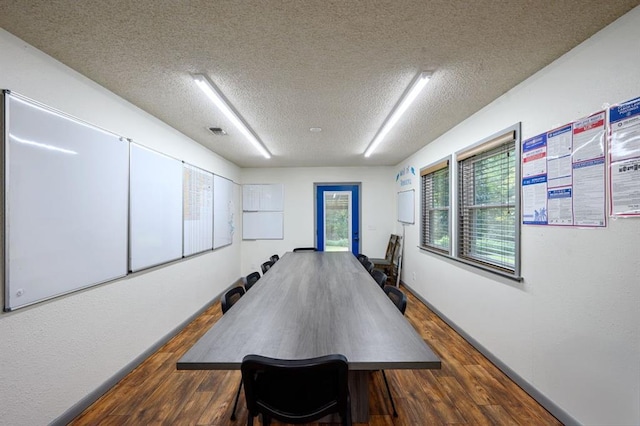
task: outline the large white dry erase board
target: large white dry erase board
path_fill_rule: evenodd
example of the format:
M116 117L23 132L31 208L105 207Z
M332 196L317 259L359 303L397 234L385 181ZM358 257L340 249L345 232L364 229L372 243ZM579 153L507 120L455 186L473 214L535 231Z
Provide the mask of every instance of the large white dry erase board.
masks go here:
M213 249L213 223L214 183L213 174L209 172L188 164L183 164L183 171L183 255L186 256Z
M284 216L283 212L243 212L243 240L268 239L283 239L283 234Z
M135 144L131 142L130 179L130 270L136 271L170 261L181 258L183 251L182 241L183 219L182 183L183 167L181 162L177 160Z
M284 211L284 184L248 184L243 186L243 211Z
M232 181L214 174L214 218L213 249L232 244L234 228L234 208L233 197L234 185Z
M262 239L283 239L283 234L284 184L248 184L243 186L243 240Z
M128 142L117 136L82 122L17 95L6 92L4 98L5 188L5 310L10 310L124 276L127 272Z
M415 189L399 192L398 191L397 201L397 205L398 221L404 223L413 224L415 220L414 219L414 211L415 207L414 202Z

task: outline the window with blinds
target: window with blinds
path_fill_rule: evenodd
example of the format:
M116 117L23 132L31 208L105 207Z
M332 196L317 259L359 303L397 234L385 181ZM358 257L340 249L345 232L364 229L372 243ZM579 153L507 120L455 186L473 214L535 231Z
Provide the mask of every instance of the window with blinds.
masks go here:
M421 171L422 197L421 247L449 254L450 252L450 238L449 213L450 209L449 194L449 162L445 161Z
M458 217L457 240L458 256L463 259L480 264L486 267L513 274L519 273L519 266L517 260L519 256L519 208L516 194L518 190L516 170L520 163L516 161L515 132L509 132L458 156Z

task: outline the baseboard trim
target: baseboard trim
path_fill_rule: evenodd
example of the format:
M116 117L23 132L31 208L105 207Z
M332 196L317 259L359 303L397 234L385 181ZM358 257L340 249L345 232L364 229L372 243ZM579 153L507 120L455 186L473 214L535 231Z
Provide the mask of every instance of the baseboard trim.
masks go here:
M172 330L153 345L138 356L97 388L68 409L62 414L50 423L50 426L63 426L69 423L95 402L103 395L160 348L185 328L189 324L210 307L214 303L219 300L220 296L232 287L236 286L238 281L236 281L221 293L212 299L196 312Z
M568 426L577 426L581 424L578 421L542 393L503 362L496 356L441 312L402 280L401 284L452 328L477 350L487 358L512 380L562 423Z

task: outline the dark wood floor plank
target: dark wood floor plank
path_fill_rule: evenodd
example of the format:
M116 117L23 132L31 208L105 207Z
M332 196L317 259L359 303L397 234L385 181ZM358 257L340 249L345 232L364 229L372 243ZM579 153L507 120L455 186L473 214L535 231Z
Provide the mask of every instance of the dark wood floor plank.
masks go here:
M423 338L442 359L442 370L390 370L386 372L400 417L394 419L381 372L371 372L369 390L370 422L365 425L383 426L394 425L506 425L510 424L531 425L561 425L558 421L414 296L409 293L406 317ZM230 420L234 398L240 381L239 371L177 371L175 365L178 359L222 316L219 303L215 303L160 349L73 421L71 425L128 425L153 424L241 426L247 422L247 413L243 393L240 398L235 421ZM309 426L320 426L315 422Z
M471 398L460 398L460 395L465 395L465 390L455 377L438 377L437 379L443 391L447 393L458 410L462 418L461 424L476 425L481 426L493 424L491 420Z
M494 424L502 426L516 426L528 424L529 423L520 423L516 421L507 413L502 405L486 405L481 407L482 410L485 411L492 420Z

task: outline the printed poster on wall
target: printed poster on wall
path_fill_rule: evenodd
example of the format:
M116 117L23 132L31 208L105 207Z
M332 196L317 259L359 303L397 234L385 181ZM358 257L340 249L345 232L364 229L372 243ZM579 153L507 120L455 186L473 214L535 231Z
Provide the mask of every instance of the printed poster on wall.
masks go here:
M611 216L624 217L640 216L640 97L619 105L610 108L609 122L610 126L610 166L609 170L610 176L610 200Z
M605 142L606 137L605 126L605 110L573 123L573 153L572 157L574 226L591 226L600 227L606 225Z
M547 134L542 134L524 141L522 148L522 198L523 224L547 224L547 199L546 195L547 189Z
M569 124L547 133L547 138L548 154L547 158L548 178L548 190L547 194L548 206L548 224L562 226L573 225L573 214L572 181L573 177L572 168L573 139L572 134L572 125Z
M605 110L524 141L522 147L522 199L523 225L589 226L599 227L606 226L605 144Z

